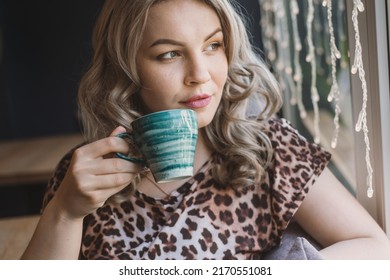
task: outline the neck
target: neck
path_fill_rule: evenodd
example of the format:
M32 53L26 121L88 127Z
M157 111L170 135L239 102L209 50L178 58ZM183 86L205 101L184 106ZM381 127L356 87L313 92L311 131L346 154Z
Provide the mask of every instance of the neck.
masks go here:
M198 135L194 160L194 168L195 172L211 157L212 151L210 148L207 144L205 133L203 129L200 129Z

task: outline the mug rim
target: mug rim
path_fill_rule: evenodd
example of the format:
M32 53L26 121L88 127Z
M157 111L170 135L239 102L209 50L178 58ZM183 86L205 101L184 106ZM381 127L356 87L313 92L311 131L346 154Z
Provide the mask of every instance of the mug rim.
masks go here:
M188 109L184 108L182 109L171 109L165 110L154 112L147 114L141 116L133 120L133 122L136 121L140 120L144 118L160 114L168 112L181 111L189 111L195 113L195 111L191 109Z

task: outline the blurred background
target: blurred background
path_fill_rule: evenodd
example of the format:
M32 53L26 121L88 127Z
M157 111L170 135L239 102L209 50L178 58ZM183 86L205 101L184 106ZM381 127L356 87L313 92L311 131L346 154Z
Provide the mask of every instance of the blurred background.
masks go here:
M42 148L42 144L47 144L39 140L61 135L79 134L80 129L77 117L76 94L79 80L88 65L91 54L91 45L90 40L93 23L103 2L99 0L85 0L81 1L73 0L61 1L39 0L35 1L21 0L0 0L0 140L3 145L2 153L0 156L2 172L7 168L11 170L12 165L22 165L24 160L32 168L40 163L27 160L29 153L20 154L16 152L12 153L12 149L18 150L28 144L25 140L37 140L36 146L31 146L30 149ZM35 213L39 210L46 181L42 180L23 180L20 184L16 182L0 182L0 217L14 216ZM11 143L18 146L3 146ZM41 158L36 154L36 161ZM50 142L55 145L56 141Z

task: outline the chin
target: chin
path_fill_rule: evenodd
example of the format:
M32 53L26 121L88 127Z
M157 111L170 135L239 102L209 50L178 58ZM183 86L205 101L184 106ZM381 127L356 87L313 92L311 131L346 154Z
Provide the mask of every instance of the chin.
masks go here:
M195 110L196 114L197 114L198 124L198 129L203 128L209 125L213 120L216 116L216 112L218 111L213 109L215 108L209 108L205 110Z
M213 119L211 118L205 118L207 119L202 118L198 118L198 129L199 129L203 128L207 126L211 123Z

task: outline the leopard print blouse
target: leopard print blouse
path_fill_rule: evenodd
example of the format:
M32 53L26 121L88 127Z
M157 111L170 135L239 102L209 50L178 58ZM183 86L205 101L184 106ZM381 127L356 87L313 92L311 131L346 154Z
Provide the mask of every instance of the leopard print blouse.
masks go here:
M264 253L280 243L282 234L311 187L330 159L330 154L318 146L310 143L305 139L283 119L274 119L269 121L266 130L274 148L273 166L267 170L267 174L260 184L237 191L231 188L217 185L211 174L211 166L216 163L211 159L188 181L166 198L156 199L137 191L125 201L120 203L110 201L84 218L84 229L80 253L81 259L260 259ZM70 151L60 162L53 177L50 181L44 200L44 207L54 195L68 168L72 153Z

